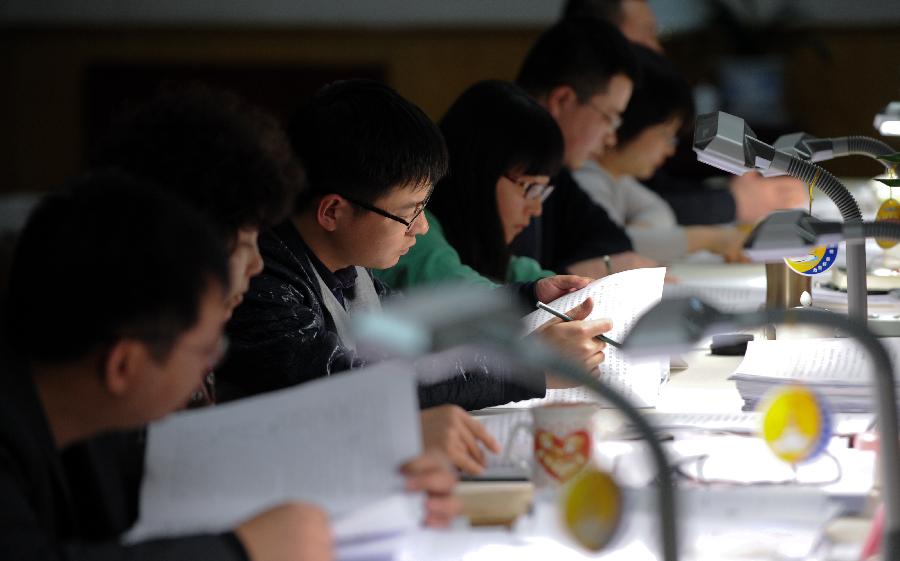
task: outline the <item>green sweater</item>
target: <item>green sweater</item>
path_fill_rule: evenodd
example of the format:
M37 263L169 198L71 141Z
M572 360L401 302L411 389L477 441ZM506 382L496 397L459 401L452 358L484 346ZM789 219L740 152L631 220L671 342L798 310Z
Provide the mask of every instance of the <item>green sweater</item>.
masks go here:
M402 256L397 264L389 269L372 271L375 276L392 288L403 289L414 286L450 281L466 282L492 287L497 285L470 267L462 263L456 250L449 244L437 219L427 209L425 213L429 224L429 231L424 235L418 236L416 243L406 254ZM554 275L552 271L542 269L538 262L530 258L512 256L507 271L506 282L528 282Z

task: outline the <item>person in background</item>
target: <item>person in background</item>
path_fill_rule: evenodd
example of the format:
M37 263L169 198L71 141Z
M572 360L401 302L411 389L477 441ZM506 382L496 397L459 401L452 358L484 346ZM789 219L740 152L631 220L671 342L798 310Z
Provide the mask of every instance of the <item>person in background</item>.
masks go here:
M623 115L623 124L618 131L618 143L574 173L575 180L596 204L601 205L618 224L625 227L637 251L661 262L669 262L703 249L720 255L728 261L741 260L744 235L735 228L722 226L679 226L671 207L658 195L639 182L649 178L674 152L679 132L692 114L692 103L689 85L662 56L644 47L635 45L641 70L641 81L635 90Z
M411 286L457 280L490 286L505 282L528 282L554 275L530 258L510 255L509 243L540 213L543 200L553 191L549 181L560 169L563 155L563 141L558 126L545 110L514 84L498 81L484 81L471 86L453 104L439 123L448 151L450 167L447 175L438 182L425 213L430 228L392 268L375 271L377 277L392 287L404 289Z
M429 228L393 267L374 271L375 276L393 287L406 288L418 285L455 281L492 286L497 282L536 282L536 299L541 300L541 283L566 277L553 277L533 259L511 255L509 245L541 210L542 201L554 190L549 180L562 167L563 141L558 126L548 112L516 85L508 82L490 80L477 83L466 90L453 104L438 124L448 149L449 171L437 184L425 213ZM573 321L588 335L597 335L611 329L609 320ZM584 367L592 371L605 357L599 345L598 352L583 357ZM574 313L579 320L590 312L593 303L589 300ZM547 336L562 325L555 324L542 332Z
M655 265L654 261L636 254L625 231L614 222L602 208L592 203L572 178L571 170L580 168L588 158L599 155L616 142L616 133L637 77L637 63L629 43L615 27L600 20L586 18L561 21L543 33L528 52L515 82L540 103L557 122L564 140L563 168L552 181L556 188L544 203L542 215L520 234L513 244L514 253L535 258L545 267L578 275L599 277L622 270Z
M283 129L273 116L232 92L196 84L161 91L148 101L127 106L115 116L112 126L99 145L92 150L91 163L94 167L115 167L151 181L181 198L200 212L211 222L228 252L231 290L226 303L231 312L238 306L248 288L250 278L262 270L262 261L257 244L258 230L281 222L289 211L294 198L305 190L305 180L302 168L295 160Z
M563 9L563 18L575 18L590 17L607 21L617 26L624 36L633 43L642 45L651 50L662 53L663 49L658 37L658 23L654 13L647 0L567 0Z
M798 180L787 177L764 178L757 171L728 178L728 188L710 188L702 181L674 176L664 168L659 170L650 178L643 183L664 198L673 209L680 225L706 225L731 223L754 224L774 210L794 207L808 201L806 186ZM657 21L650 5L646 0L567 0L563 10L563 18L590 17L612 22L631 41L661 53L663 49L659 40Z

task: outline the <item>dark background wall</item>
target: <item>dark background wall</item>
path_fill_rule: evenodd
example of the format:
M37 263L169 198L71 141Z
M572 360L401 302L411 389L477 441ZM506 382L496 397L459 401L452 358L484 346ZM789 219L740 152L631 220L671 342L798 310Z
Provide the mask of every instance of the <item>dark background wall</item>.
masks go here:
M114 108L126 99L149 95L159 82L200 79L233 88L284 116L321 84L341 77L362 76L385 80L437 120L460 92L475 81L488 78L512 79L530 44L558 13L559 3L524 2L517 13L514 2L499 2L502 12L478 19L477 3L460 2L462 18L444 17L447 3L425 2L435 10L412 22L398 17L394 25L390 10L376 11L377 26L349 17L347 25L328 11L335 3L315 2L323 12L322 21L227 17L198 18L192 13L165 20L158 12L126 18L115 13L116 2L88 2L94 11L79 12L63 1L47 2L56 11L35 12L29 3L13 0L0 14L0 192L50 189L77 171L92 140L100 134ZM814 12L802 29L771 30L772 44L783 61L786 118L775 126L753 126L765 141L769 134L801 129L822 136L852 133L874 135L873 115L890 100L900 98L900 27L882 15L851 22ZM695 2L658 2L667 52L694 83L718 83L718 60L734 49L727 36L699 20L685 24L691 14L671 10L674 4L688 8ZM870 162L848 159L829 165L834 172L847 175L871 175L879 170ZM868 2L857 6L892 6L895 2ZM886 13L858 8L863 15ZM778 33L794 41L775 41ZM394 0L386 5L407 4Z

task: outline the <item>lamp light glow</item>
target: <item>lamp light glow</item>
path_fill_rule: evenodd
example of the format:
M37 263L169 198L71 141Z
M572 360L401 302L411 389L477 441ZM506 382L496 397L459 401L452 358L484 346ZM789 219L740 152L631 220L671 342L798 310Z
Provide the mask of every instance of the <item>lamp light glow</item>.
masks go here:
M875 128L881 134L887 136L900 136L900 102L896 101L889 102L875 117L873 124Z

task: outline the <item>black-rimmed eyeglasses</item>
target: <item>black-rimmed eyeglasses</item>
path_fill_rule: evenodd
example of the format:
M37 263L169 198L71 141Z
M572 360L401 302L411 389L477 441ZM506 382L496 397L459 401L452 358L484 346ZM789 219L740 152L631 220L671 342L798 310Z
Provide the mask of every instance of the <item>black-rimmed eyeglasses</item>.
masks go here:
M425 200L417 204L411 218L407 220L391 213L371 204L360 201L350 197L344 196L346 200L359 207L402 224L406 227L406 231L409 232L413 225L424 210L431 198L432 192L429 192Z
M515 178L505 173L503 177L523 188L523 197L529 200L539 200L543 203L550 194L551 194L555 187L550 184L524 181L520 178Z

